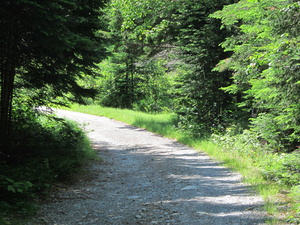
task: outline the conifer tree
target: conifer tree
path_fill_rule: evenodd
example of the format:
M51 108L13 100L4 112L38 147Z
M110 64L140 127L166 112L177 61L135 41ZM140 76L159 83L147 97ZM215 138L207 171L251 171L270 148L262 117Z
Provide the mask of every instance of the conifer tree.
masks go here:
M239 92L244 96L243 106L247 108L252 115L252 128L258 135L262 139L268 143L277 151L284 150L293 151L300 142L299 85L300 57L299 53L300 15L300 6L299 1L287 0L265 0L257 1L243 0L236 4L225 7L222 11L217 12L212 16L222 19L223 26L230 27L237 27L240 31L238 34L229 38L222 44L227 51L232 51L235 53L229 59L220 63L220 69L226 68L234 71L233 84L224 89L234 94Z
M179 117L179 125L185 130L190 130L195 136L202 136L215 130L223 128L229 121L230 112L233 106L234 96L224 92L219 88L230 84L230 73L227 71L222 72L212 71L220 59L225 59L231 55L223 51L225 50L218 45L228 36L232 34L227 30L220 30L220 20L213 19L209 17L210 14L222 8L223 6L235 2L228 0L201 1L196 0L182 1L182 7L179 8L176 16L179 26L179 33L177 37L177 44L180 50L186 73L182 73L181 80L178 91L178 102L177 113Z
M89 74L93 73L92 69L95 65L103 56L103 42L102 38L97 37L96 32L100 29L102 24L99 18L101 14L100 8L104 6L104 1L98 0L89 0L85 1L75 0L58 0L48 1L26 0L5 0L1 2L0 15L0 62L1 102L0 124L1 128L0 139L0 143L1 151L5 151L9 143L11 124L12 103L15 87L15 81L17 77L22 87L29 87L37 90L44 88L48 95L59 96L69 93L73 93L78 96L90 93L77 85L76 80L82 73Z

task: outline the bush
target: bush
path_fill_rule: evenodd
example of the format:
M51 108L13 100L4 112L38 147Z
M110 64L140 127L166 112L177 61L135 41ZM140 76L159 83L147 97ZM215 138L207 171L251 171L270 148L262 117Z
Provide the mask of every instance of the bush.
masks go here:
M22 214L29 215L35 212L35 207L32 200L46 193L56 181L65 182L70 181L88 159L94 158L96 153L91 149L89 141L83 131L76 123L49 115L42 114L37 111L24 107L26 108L19 108L17 113L14 117L14 124L18 123L18 126L14 128L13 132L15 137L13 141L12 160L0 161L0 217L5 218L4 212L17 211Z
M39 142L34 142L34 151L34 155L38 156L42 161L51 171L54 175L56 180L64 181L65 180L69 180L72 176L80 167L88 156L88 153L91 152L88 140L85 135L83 131L73 122L53 117L51 118L44 118L41 122L43 128L42 132L37 140L35 140Z
M298 152L292 152L294 153L286 154L282 154L275 158L275 157L264 165L263 173L266 178L270 180L276 181L277 183L292 186L296 185L300 185L300 153Z
M133 106L133 110L138 111L150 113L156 113L167 112L171 112L172 110L172 105L171 100L164 99L161 97L160 99L156 99L149 97L147 97L138 101L134 102Z
M252 159L256 162L261 159L268 157L270 151L267 145L260 141L255 133L249 130L245 130L240 133L240 127L235 127L227 128L225 133L220 135L214 134L211 137L212 141L220 146L221 146L224 151L229 152L234 155L240 155L247 156Z
M225 134L221 135L212 134L211 138L215 143L222 147L222 150L228 152L233 155L238 156L247 156L247 158L251 159L253 163L257 164L257 166L261 168L261 172L265 179L277 182L278 184L285 185L289 186L300 185L300 152L286 153L281 154L277 153L274 153L273 143L271 144L267 142L259 136L253 131L249 130L245 130L240 134L237 133L237 127L231 127L226 130Z

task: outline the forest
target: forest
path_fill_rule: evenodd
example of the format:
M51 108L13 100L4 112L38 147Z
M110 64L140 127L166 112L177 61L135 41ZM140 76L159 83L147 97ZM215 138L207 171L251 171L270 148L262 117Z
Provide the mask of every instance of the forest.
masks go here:
M69 106L75 103L140 111L152 114L168 113L173 115L174 128L194 138L211 140L225 149L252 157L254 163L261 157L271 157L262 170L265 180L290 187L289 191L295 200L289 222L300 221L300 74L300 2L296 0L99 0L57 0L49 1L27 0L4 0L0 9L0 106L0 208L20 208L27 214L34 212L34 206L18 200L44 195L53 182L64 179L74 172L83 159L94 157L83 132L70 121L65 121L43 112L40 107L52 107ZM70 157L58 165L57 151L65 151ZM0 220L6 217L0 213Z

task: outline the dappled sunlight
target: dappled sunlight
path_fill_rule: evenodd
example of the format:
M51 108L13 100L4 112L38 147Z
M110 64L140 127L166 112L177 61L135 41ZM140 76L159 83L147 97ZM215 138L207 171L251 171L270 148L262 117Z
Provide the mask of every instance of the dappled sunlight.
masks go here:
M205 153L198 153L187 147L174 141L135 127L105 118L101 122L98 118L75 114L79 116L80 121L88 124L86 129L90 130L89 135L93 142L93 147L99 154L101 161L92 165L90 169L93 179L86 180L83 186L75 189L81 191L75 193L78 197L69 199L63 202L55 201L43 209L48 216L50 208L52 215L58 215L62 218L70 217L74 221L90 221L91 225L95 220L103 222L102 224L176 224L181 225L220 224L264 224L266 214L260 209L263 205L262 199L252 192L249 186L241 183L241 176L220 165L220 163L213 161ZM70 192L66 189L67 194L74 196L74 191ZM75 214L73 213L82 209L83 213ZM68 213L59 214L62 210Z

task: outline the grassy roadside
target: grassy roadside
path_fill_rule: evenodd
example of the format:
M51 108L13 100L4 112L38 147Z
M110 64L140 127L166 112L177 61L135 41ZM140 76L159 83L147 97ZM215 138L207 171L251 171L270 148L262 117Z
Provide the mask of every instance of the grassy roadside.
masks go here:
M105 108L98 106L91 105L85 106L77 105L73 105L69 110L107 117L121 121L134 126L140 127L178 141L189 146L190 146L199 151L204 151L213 158L221 162L226 166L242 174L244 182L252 185L257 192L265 199L265 209L274 219L274 221L269 221L269 224L282 224L279 220L285 220L290 216L294 218L293 212L288 212L290 208L285 206L293 204L291 199L288 195L282 194L288 192L288 187L266 179L262 172L261 166L266 162L264 161L272 160L269 155L252 150L246 153L238 151L227 150L214 142L213 138L209 140L201 140L190 137L180 132L174 128L173 116L170 114L149 114L141 112L111 108ZM227 149L234 149L235 147L231 147Z

